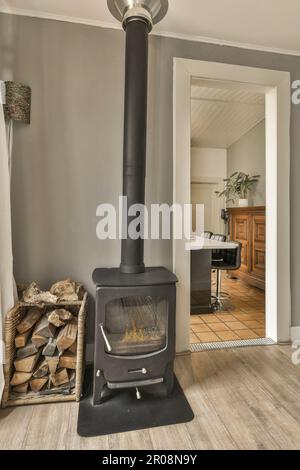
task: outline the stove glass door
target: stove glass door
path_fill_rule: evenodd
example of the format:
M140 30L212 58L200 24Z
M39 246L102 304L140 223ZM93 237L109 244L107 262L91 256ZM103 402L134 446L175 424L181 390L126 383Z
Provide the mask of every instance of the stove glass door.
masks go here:
M105 332L112 351L105 350L110 354L121 356L134 356L154 353L165 348L167 344L168 316L168 301L164 298L157 296L132 296L113 300L106 304L105 321Z

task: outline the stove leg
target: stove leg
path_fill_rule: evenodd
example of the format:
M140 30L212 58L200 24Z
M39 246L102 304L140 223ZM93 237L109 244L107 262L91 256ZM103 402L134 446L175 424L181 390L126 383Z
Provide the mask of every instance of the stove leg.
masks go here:
M174 366L173 362L172 362L167 365L164 377L164 382L166 389L167 395L168 395L172 392L174 384Z
M103 371L97 371L95 372L94 381L93 400L93 404L94 406L102 404L105 399L107 395L106 393L105 395L106 387L106 380L102 372Z

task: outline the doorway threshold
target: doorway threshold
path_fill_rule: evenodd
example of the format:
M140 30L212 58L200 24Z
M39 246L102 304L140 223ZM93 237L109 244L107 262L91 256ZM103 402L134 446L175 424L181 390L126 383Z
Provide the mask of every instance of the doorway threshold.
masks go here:
M239 348L252 346L256 346L275 345L276 342L269 338L257 338L255 339L242 340L230 341L219 342L203 343L196 343L190 345L190 350L193 354L193 352L198 352L210 350L228 349L235 348Z

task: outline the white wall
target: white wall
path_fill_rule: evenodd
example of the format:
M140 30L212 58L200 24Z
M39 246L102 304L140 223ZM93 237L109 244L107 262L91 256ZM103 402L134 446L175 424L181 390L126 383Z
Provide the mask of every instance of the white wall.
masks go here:
M224 186L223 179L227 177L227 150L225 149L206 148L192 147L191 152L191 182L214 183L209 190L212 194L211 199L211 208L206 207L205 214L205 219L208 224L205 229L213 231L215 233L223 233L224 229L224 224L220 216L221 210L225 205L224 198L220 199L213 193L216 191L222 191ZM210 215L206 212L210 210ZM207 217L208 214L209 220Z
M227 177L227 149L202 148L196 147L192 147L191 152L191 171L192 179L197 177L206 178L222 178L222 179Z
M265 119L243 136L236 142L228 148L227 167L227 172L228 176L237 171L241 171L248 174L258 174L262 176L259 181L249 195L250 204L254 206L265 206L265 168L266 164L265 125Z

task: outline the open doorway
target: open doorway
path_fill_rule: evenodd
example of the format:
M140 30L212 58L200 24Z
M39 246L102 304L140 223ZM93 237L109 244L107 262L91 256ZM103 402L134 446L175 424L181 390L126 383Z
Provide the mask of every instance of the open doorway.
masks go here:
M174 188L173 203L182 205L191 203L191 85L193 78L228 82L235 88L237 84L243 89L264 94L265 100L266 164L266 189L265 238L266 242L265 283L265 336L275 342L290 340L290 264L289 260L290 240L289 200L290 124L290 74L286 72L185 59L174 59ZM191 299L191 256L186 244L193 242L189 239L173 239L173 269L179 279L177 294L177 352L189 350ZM181 219L174 215L174 234L180 230Z
M193 237L200 240L192 243L191 258L191 301L190 342L193 350L196 345L204 345L224 342L256 340L265 338L265 186L266 160L265 113L265 95L262 91L247 89L239 84L220 80L210 80L193 77L191 83L191 181L192 223ZM202 205L204 216L200 233L196 232L196 205ZM219 244L219 248L214 248L215 242ZM236 248L232 249L232 243L236 243Z

